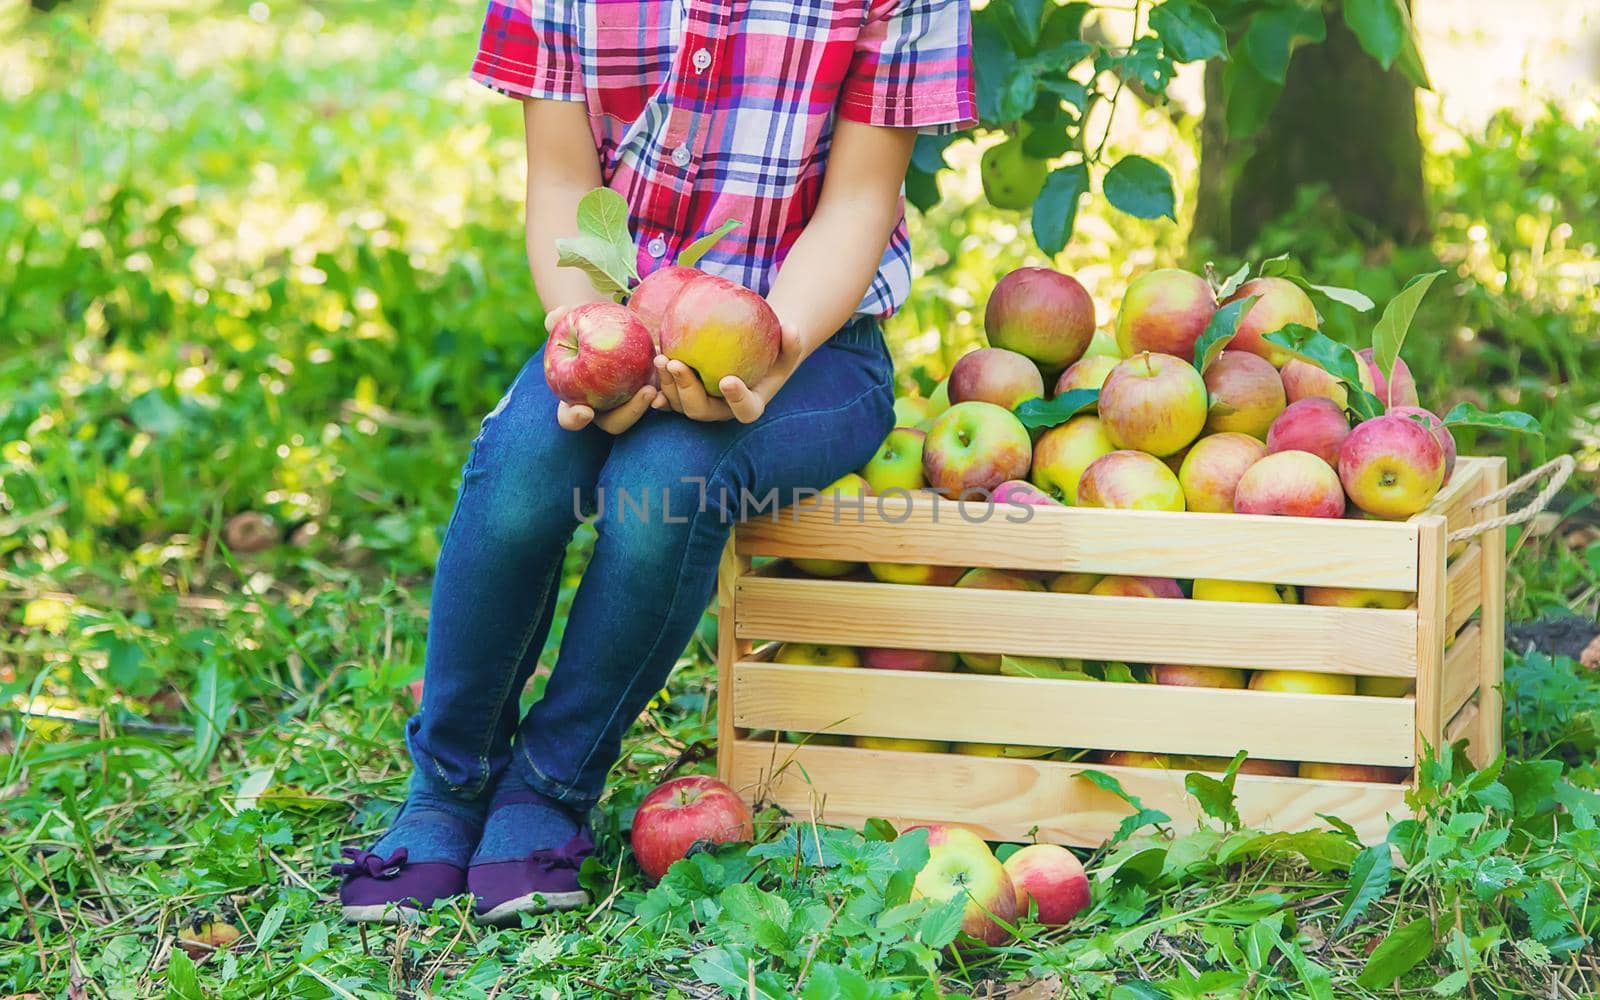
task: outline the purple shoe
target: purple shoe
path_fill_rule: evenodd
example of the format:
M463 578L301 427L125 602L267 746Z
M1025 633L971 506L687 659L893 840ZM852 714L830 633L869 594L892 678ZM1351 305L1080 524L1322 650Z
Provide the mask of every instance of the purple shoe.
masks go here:
M578 877L583 861L593 853L594 845L588 831L580 831L559 848L535 850L526 858L505 862L482 863L469 866L466 877L467 885L476 898L476 915L479 923L494 924L513 923L518 914L574 909L589 904L590 896L581 888Z
M343 876L339 891L343 917L350 922L396 923L415 918L420 910L431 907L435 902L461 894L466 889L466 875L461 867L442 862L408 863L406 848L399 848L387 859L371 852L345 847L342 852L349 861L332 865L332 874Z

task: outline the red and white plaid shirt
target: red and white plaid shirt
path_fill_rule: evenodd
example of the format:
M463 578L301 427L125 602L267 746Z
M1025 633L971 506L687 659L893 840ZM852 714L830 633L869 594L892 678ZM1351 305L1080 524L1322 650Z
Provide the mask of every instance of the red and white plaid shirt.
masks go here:
M744 224L715 246L700 265L763 293L818 204L835 116L873 125L944 131L970 126L976 119L971 75L969 0L491 0L472 76L488 86L518 96L586 102L605 181L630 204L641 276L671 262L685 245L731 218ZM902 217L859 311L885 317L906 299L910 283L910 248Z

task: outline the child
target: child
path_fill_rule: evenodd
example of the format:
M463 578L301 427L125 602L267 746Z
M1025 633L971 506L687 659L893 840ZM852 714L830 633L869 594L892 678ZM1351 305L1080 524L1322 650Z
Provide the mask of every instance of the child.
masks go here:
M470 889L483 921L515 921L517 913L585 905L576 870L593 847L586 826L629 725L664 682L706 607L742 490L787 501L865 464L892 424L892 369L878 326L908 295L910 268L901 186L917 130L963 128L974 122L966 0L491 0L473 76L522 101L527 143L526 237L532 275L552 322L571 306L599 298L581 271L556 265L555 241L574 232L578 198L603 183L628 199L641 275L669 264L686 244L731 219L742 222L699 265L763 294L783 325L782 347L775 371L752 386L726 378L716 399L683 363L656 358L659 382L608 413L558 402L542 378L542 350L527 363L473 442L440 557L432 600L421 711L407 723L408 746L415 765L407 803L370 853L347 849L340 896L347 919L376 922ZM554 614L564 550L585 510L598 510L597 540L544 695L519 721L519 695L536 664Z

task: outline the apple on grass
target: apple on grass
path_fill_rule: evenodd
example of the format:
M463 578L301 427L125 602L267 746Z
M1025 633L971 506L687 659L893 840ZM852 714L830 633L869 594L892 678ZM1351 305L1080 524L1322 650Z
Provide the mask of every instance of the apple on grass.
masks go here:
M966 572L954 586L958 588L1034 592L1045 592L1045 586L1038 581L1013 572L988 568L975 568ZM998 674L1001 670L1001 656L997 654L962 652L960 658L964 666L975 673Z
M907 752L943 753L949 752L950 746L949 742L925 739L864 736L855 736L853 742L856 747L861 748L886 751Z
M1094 355L1084 357L1063 370L1054 385L1054 396L1076 389L1101 389L1109 373L1121 362L1120 356Z
M1342 517L1345 511L1345 494L1338 475L1320 457L1304 451L1282 451L1262 458L1248 469L1239 481L1235 493L1235 512L1245 514L1334 518Z
M611 303L588 303L575 307L564 314L551 332L543 358L544 375L553 393L567 404L588 406L598 413L622 405L650 381L654 373L655 346L648 329L628 308Z
M1299 765L1298 775L1303 778L1343 781L1355 781L1390 784L1404 783L1410 780L1412 773L1409 768L1368 765L1304 762Z
M1330 399L1314 396L1292 403L1273 421L1266 435L1267 450L1271 453L1295 450L1309 452L1319 457L1331 467L1337 467L1340 448L1350 432L1350 424L1343 408Z
M992 347L977 349L961 357L952 368L949 378L949 396L952 404L974 401L990 403L1011 411L1025 399L1043 397L1044 381L1037 365L1026 357L1013 351Z
M1043 368L1058 369L1076 362L1088 347L1095 331L1095 310L1093 301L1080 282L1070 276L1044 267L1024 267L1011 271L996 283L987 302L984 317L985 335L990 345L1019 353Z
M805 558L793 558L791 564L809 575L821 577L839 577L849 574L858 564L849 561ZM830 499L837 497L863 497L871 494L870 486L860 474L848 473L820 491L821 498Z
M1356 693L1355 677L1348 675L1296 670L1259 670L1253 674L1249 685L1251 690L1286 693L1351 695Z
M856 649L852 647L804 643L784 643L778 647L774 655L774 661L783 664L813 665L827 667L847 668L861 666L861 659Z
M1299 358L1292 358L1281 368L1280 375L1287 401L1290 405L1305 398L1318 397L1327 398L1342 408L1348 403L1348 390L1337 378L1315 363Z
M1006 869L977 834L957 827L930 824L927 828L929 859L914 880L910 897L942 902L953 899L967 899L963 915L962 932L992 947L1005 941L1016 918L1016 893Z
M1103 423L1097 416L1083 414L1045 431L1034 445L1030 477L1033 484L1058 501L1071 505L1078 504L1078 487L1084 471L1097 459L1116 450L1106 434Z
M1177 477L1169 467L1158 458L1142 451L1117 450L1095 459L1084 471L1079 481L1077 500L1080 506L1119 509L1181 511L1186 509L1185 497Z
M1264 439L1272 423L1285 408L1286 398L1280 373L1267 360L1242 350L1226 350L1202 374L1210 400L1205 429L1212 432L1237 432Z
M1319 319L1312 301L1298 285L1285 277L1263 276L1242 283L1223 304L1254 296L1257 300L1241 318L1228 348L1248 352L1261 357L1276 367L1284 367L1293 357L1289 352L1266 341L1263 337L1292 323L1316 329L1319 325Z
M1160 352L1186 358L1193 356L1195 344L1216 311L1217 303L1209 284L1199 276L1189 272L1169 268L1149 271L1134 280L1126 289L1115 323L1117 344L1122 355L1129 358L1143 351Z
M1196 600L1275 604L1299 604L1299 596L1296 588L1290 585L1209 579L1195 579L1191 596Z
M1403 519L1424 510L1440 489L1444 479L1445 456L1437 438L1426 426L1406 416L1387 414L1363 422L1354 429L1341 447L1338 466L1339 477L1350 498L1362 511L1380 518Z
M731 280L706 273L685 282L661 312L660 351L668 358L682 362L697 373L708 395L721 397L720 381L730 376L740 378L747 386L756 384L767 374L778 358L782 340L781 323L763 297Z
M1178 479L1189 511L1216 513L1233 513L1235 508L1235 495L1238 483L1248 469L1267 454L1267 447L1254 437L1243 433L1227 432L1203 436L1189 448L1178 470Z
M1369 347L1356 352L1363 365L1359 373L1363 387L1376 396L1388 407L1399 406L1419 406L1419 398L1413 376L1403 359L1396 357L1390 379L1385 379L1375 361L1373 349Z
M952 499L973 492L987 493L1005 481L1025 477L1032 460L1032 439L1023 424L1007 409L989 402L970 401L956 403L934 420L927 433L923 449L924 474L929 486Z
M1098 412L1109 439L1121 449L1139 450L1158 457L1170 455L1187 446L1199 436L1207 422L1207 387L1200 373L1184 359L1172 355L1144 352L1119 363L1106 378L1098 400Z
M922 460L926 432L910 427L896 427L890 431L877 451L860 473L873 494L881 496L892 490L918 491L926 485Z
M927 672L952 672L959 661L956 654L942 651L912 650L873 647L862 649L860 653L861 666L876 669Z
M1012 882L1015 892L1016 912L1019 917L1029 912L1031 902L1036 911L1038 923L1048 926L1062 926L1091 904L1091 896L1088 878L1081 862L1070 850L1056 844L1031 844L1009 855L1003 865Z
M658 881L672 864L686 856L692 846L698 843L720 843L753 839L752 817L748 806L729 786L710 776L690 775L670 780L653 789L639 804L632 823L631 844L640 868L651 882Z
M1152 667L1152 677L1155 683L1160 685L1234 689L1243 689L1247 687L1249 674L1246 670L1224 667L1171 664L1161 664Z
M1092 585L1086 593L1096 596L1108 596L1171 599L1182 599L1186 596L1177 581L1172 579L1142 576L1106 576Z

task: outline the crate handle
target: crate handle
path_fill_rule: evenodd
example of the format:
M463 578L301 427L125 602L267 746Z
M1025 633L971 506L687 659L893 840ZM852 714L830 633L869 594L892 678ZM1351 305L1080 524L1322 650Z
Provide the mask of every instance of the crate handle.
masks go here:
M1549 480L1537 495L1522 508L1502 516L1491 518L1452 532L1449 537L1450 542L1464 541L1498 528L1527 522L1544 511L1575 470L1575 459L1570 455L1563 455L1541 465L1496 491L1474 502L1470 508L1475 510L1509 498L1522 492L1535 482L1548 475Z

